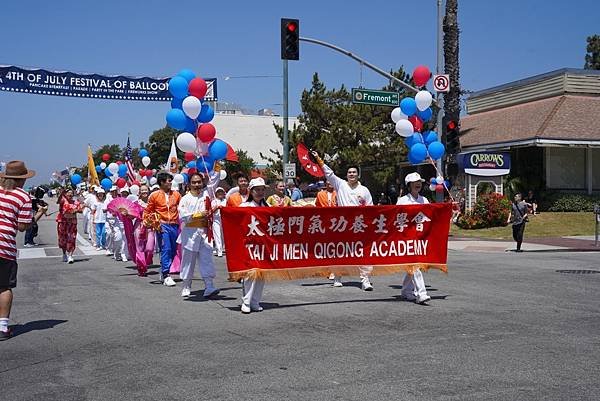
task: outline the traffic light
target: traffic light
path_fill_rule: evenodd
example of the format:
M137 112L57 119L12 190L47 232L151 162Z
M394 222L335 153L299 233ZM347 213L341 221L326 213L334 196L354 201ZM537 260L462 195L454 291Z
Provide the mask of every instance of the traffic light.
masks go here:
M446 143L446 150L447 154L451 155L455 155L461 152L461 148L459 135L460 127L460 122L457 116L445 116L443 120L444 135Z
M281 18L281 60L299 60L299 19L291 19Z

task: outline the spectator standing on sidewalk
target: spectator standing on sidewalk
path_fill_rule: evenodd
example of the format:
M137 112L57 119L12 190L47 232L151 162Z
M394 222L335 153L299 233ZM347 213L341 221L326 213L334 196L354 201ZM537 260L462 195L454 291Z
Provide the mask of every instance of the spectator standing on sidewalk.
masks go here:
M17 231L25 232L34 218L38 220L46 212L43 207L33 216L31 197L22 189L27 178L33 177L35 172L28 169L23 161L11 161L6 164L6 170L0 174L0 341L9 339L11 335L8 325L13 298L12 290L17 284L17 250L16 241Z

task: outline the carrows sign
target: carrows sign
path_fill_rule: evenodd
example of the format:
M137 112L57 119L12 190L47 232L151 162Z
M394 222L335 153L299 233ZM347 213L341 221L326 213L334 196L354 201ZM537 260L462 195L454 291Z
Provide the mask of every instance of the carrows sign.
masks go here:
M0 65L0 91L4 91L46 95L125 100L152 101L169 101L173 99L168 89L169 77L163 78L116 76L105 76L97 74L84 74L62 71L51 71L40 69L28 69L14 66ZM208 89L204 101L217 101L216 79L206 79Z
M478 176L500 176L510 174L510 163L511 161L509 153L481 152L474 152L472 153L462 154L458 159L459 165L461 168L467 174Z

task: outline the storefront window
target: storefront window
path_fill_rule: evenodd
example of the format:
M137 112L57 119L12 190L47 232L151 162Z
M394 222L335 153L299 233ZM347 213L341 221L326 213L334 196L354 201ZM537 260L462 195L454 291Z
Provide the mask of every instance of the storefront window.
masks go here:
M563 189L586 190L586 148L546 148L546 161L547 187L551 189Z

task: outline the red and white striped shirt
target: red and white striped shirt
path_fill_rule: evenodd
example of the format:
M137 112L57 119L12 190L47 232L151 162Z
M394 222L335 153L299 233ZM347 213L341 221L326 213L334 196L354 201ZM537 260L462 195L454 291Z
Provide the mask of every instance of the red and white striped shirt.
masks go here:
M32 222L33 215L31 197L23 189L19 188L12 190L5 190L0 188L0 258L11 260L16 260L17 256L17 247L16 242L18 223L28 224Z

